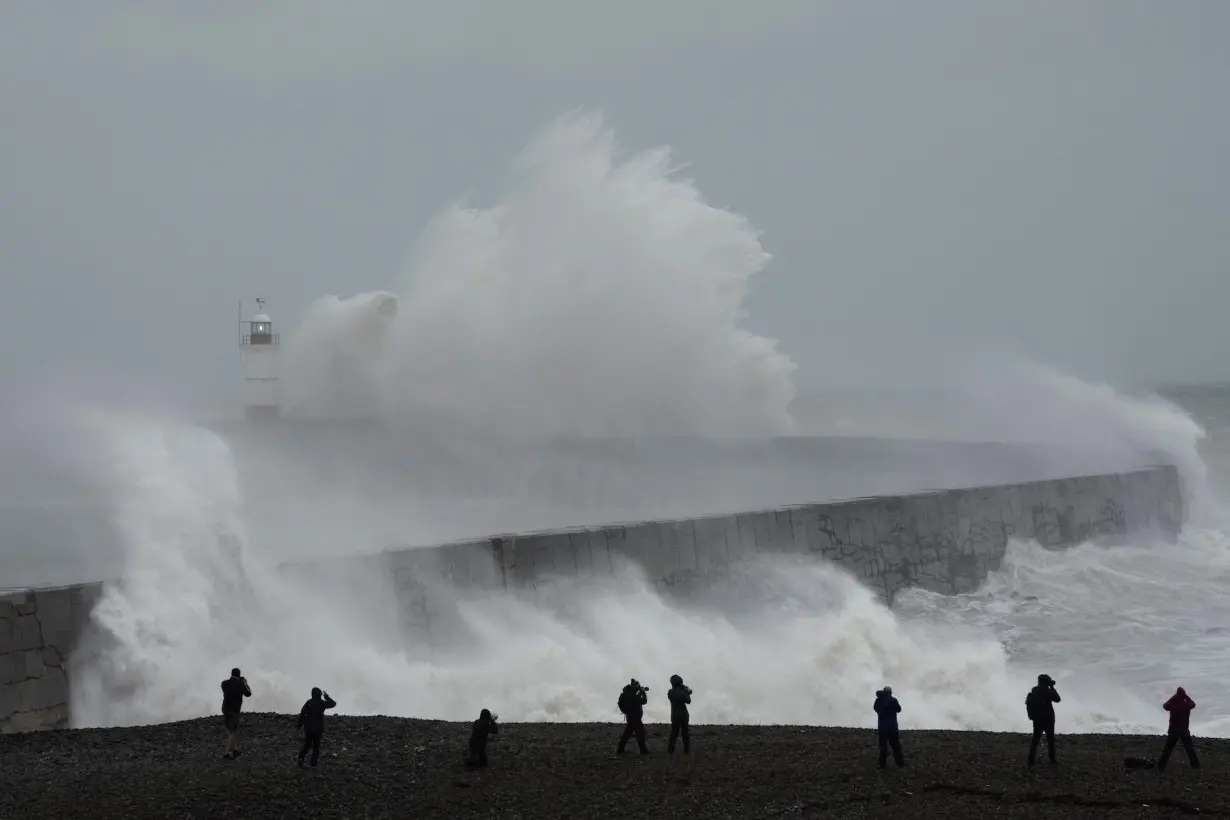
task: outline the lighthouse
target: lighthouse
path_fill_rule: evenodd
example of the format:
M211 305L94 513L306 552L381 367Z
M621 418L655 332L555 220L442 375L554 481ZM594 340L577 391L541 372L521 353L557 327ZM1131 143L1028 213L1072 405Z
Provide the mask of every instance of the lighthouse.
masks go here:
M245 418L252 420L276 419L280 417L280 403L278 365L279 337L274 331L271 318L265 311L265 299L256 298L257 310L248 320L244 321L242 303L240 305L240 344L243 361L245 383L243 393Z

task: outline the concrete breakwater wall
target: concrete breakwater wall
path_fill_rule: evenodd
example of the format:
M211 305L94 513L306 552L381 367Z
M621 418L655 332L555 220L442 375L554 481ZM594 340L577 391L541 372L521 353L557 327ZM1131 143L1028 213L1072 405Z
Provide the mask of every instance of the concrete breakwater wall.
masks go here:
M528 588L551 576L610 576L625 560L636 563L665 594L684 596L743 561L765 554L813 555L848 568L889 601L900 590L912 585L951 595L972 590L1002 561L1009 539L1031 539L1055 549L1090 540L1154 532L1171 539L1177 535L1185 514L1180 478L1174 467L1163 466L1122 473L808 505L683 520L614 525L518 535L503 535L466 542L284 566L288 579L331 584L343 573L372 573L391 578L402 627L420 635L446 625L456 601L437 582L489 594ZM0 593L0 731L9 732L69 726L74 651L103 585L88 584L62 588Z
M1173 540L1185 516L1180 478L1175 467L1161 466L1129 472L815 504L682 520L638 523L495 537L440 546L392 551L359 559L331 559L286 567L293 575L327 584L363 561L366 572L393 577L402 626L421 637L446 630L457 603L450 587L489 593L530 588L551 576L613 576L623 563L637 563L661 593L685 598L745 560L768 554L812 555L847 568L888 602L903 588L918 587L947 595L973 591L1003 559L1009 539L1034 540L1048 548L1063 548L1093 539L1112 539L1148 532Z
M6 733L68 726L70 719L70 698L71 658L101 590L101 584L88 584L53 589L0 591L0 732Z

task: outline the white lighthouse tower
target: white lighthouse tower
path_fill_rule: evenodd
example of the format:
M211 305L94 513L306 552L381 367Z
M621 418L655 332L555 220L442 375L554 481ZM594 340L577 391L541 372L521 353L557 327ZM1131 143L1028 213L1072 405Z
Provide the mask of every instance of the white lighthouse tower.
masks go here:
M280 400L278 363L279 337L274 331L270 316L265 311L265 299L256 298L257 310L245 323L243 319L242 302L240 306L240 343L244 369L244 411L246 419L257 420L276 419L280 417Z

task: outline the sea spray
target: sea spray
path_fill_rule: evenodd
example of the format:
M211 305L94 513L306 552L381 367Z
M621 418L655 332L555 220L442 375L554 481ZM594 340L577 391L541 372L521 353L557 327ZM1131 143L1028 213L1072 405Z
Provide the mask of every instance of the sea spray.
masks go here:
M124 548L123 577L107 583L92 613L94 645L84 648L94 659L74 674L74 713L84 723L128 722L151 715L201 712L217 693L201 689L199 681L211 672L208 662L228 652L237 656L231 665L240 665L246 648L240 638L247 624L259 618L259 602L246 576L244 550L246 538L240 514L240 493L226 443L207 431L142 415L125 417L96 411L79 416L85 428L73 437L82 474L108 501L113 525Z
M469 638L446 652L425 653L397 631L399 612L378 561L319 586L293 580L271 566L303 530L293 502L255 532L231 451L214 433L155 414L100 410L55 446L100 488L125 551L125 578L109 586L93 617L102 651L87 655L73 697L78 722L108 724L166 720L215 712L218 683L235 664L244 668L256 692L253 708L293 711L316 684L342 698L344 711L466 719L486 705L510 719L613 720L612 692L630 674L650 682L678 671L695 687L697 722L792 722L873 725L868 694L888 682L903 699L905 727L1024 729L1023 693L1038 670L1023 652L1025 637L1001 638L992 622L934 617L941 608L893 613L845 573L822 562L789 565L763 559L739 570L752 594L683 607L634 575L614 581L545 583L531 594L453 599ZM743 290L769 259L746 219L705 204L692 184L673 175L664 150L617 160L610 135L595 116L561 118L526 151L503 202L490 209L447 208L421 235L399 296L384 291L319 301L287 350L290 415L379 415L387 421L427 420L416 435L461 426L477 467L490 467L498 437L682 434L759 437L791 430L792 364L772 343L742 328ZM1198 487L1202 461L1189 459L1201 431L1180 412L1062 376L1012 373L985 367L958 380L957 403L972 431L1071 445L1071 464L1133 462L1152 452L1176 460ZM1065 718L1076 732L1160 726L1161 715L1136 697L1130 680L1111 680L1075 665L1060 671ZM378 498L360 497L336 528L338 555L373 539L372 511L404 502L390 486ZM310 472L267 473L302 510L323 484ZM1039 622L1032 640L1043 643L1069 625L1060 617ZM654 697L648 717L663 720L666 706ZM331 492L355 492L340 481Z
M107 638L107 652L82 670L73 708L79 725L110 725L186 718L215 712L218 682L233 665L243 668L255 690L252 708L292 711L313 684L345 697L343 712L466 719L478 708L494 708L511 720L612 720L610 691L629 675L651 682L684 673L698 693L697 721L872 725L866 695L889 680L908 705L904 727L1020 729L1026 724L1018 703L1031 672L1013 669L999 641L968 628L901 620L844 570L813 559L762 559L737 570L743 594L687 605L662 597L633 566L611 579L544 579L537 589L483 598L457 593L454 602L467 628L466 640L438 653L426 652L407 635L398 647L395 605L375 572L331 573L326 584L311 585L262 565L258 549L244 543L242 583L236 582L232 537L244 538L235 474L224 443L208 431L145 419L136 427L117 421L92 431L110 437L96 452L112 479L116 521L130 548L124 581L110 586L92 618ZM1070 688L1065 701L1073 730L1111 730L1129 717L1105 709L1105 697ZM656 697L647 709L650 720L665 720L668 706Z
M336 296L323 296L313 302L285 350L282 377L284 412L288 418L333 418L338 419L375 418L380 412L382 369L391 331L399 310L398 297L386 291L372 291L343 299Z
M971 355L942 374L956 399L952 416L972 435L989 440L1062 444L1067 451L1063 461L1052 466L1057 471L1104 471L1165 462L1179 467L1183 480L1189 515L1198 525L1225 522L1226 514L1210 489L1207 467L1198 448L1206 430L1177 405L1153 393L1127 394L1106 384L1087 381L1038 362L989 354Z
M1011 541L1001 569L992 572L978 591L967 595L943 596L914 589L898 596L897 606L903 617L922 625L959 625L998 637L1008 651L1012 666L1049 672L1061 680L1076 681L1088 694L1097 693L1095 712L1136 716L1124 729L1162 730L1166 720L1160 705L1180 684L1202 694L1192 723L1197 732L1222 737L1230 733L1230 685L1225 674L1225 657L1230 651L1230 630L1223 626L1230 617L1230 540L1224 531L1187 528L1176 545L1143 540L1130 545L1102 546L1086 544L1064 551L1047 550L1034 543Z
M492 208L447 207L427 226L415 243L394 315L374 308L371 295L318 300L287 347L294 365L294 413L325 416L338 407L378 402L391 418L443 418L477 429L522 436L684 434L730 436L778 435L792 430L793 362L770 340L746 330L743 302L750 277L761 274L769 259L756 230L745 217L707 204L692 182L677 175L665 148L618 157L613 135L596 113L575 113L552 122L518 159L506 196ZM338 355L351 361L359 349L368 363L338 368Z

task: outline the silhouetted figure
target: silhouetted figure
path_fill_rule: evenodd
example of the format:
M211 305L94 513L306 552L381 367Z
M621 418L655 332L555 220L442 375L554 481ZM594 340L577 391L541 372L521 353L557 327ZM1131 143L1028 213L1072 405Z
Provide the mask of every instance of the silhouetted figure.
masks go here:
M689 714L688 705L691 701L692 690L684 685L682 679L679 675L674 675L670 678L671 688L668 692L667 696L671 706L671 730L668 745L668 753L674 753L677 737L682 737L684 755L690 753Z
M488 709L482 709L479 717L473 724L471 736L469 742L469 754L465 761L467 766L484 767L488 765L486 746L490 735L498 734L499 729L497 716L493 715Z
M1169 712L1169 724L1167 738L1163 751L1157 762L1157 770L1164 770L1177 742L1181 742L1192 768L1200 768L1200 763L1195 751L1189 728L1190 714L1196 704L1180 686L1173 696L1163 704L1163 708Z
M631 679L631 683L624 687L618 700L618 706L620 710L626 717L626 725L617 747L617 755L625 752L628 740L635 735L641 754L648 754L646 739L646 733L643 723L643 708L647 701L648 688L644 687L635 679Z
M1043 733L1047 736L1049 762L1056 763L1054 731L1055 725L1055 717L1054 704L1062 701L1055 687L1055 683L1046 673L1038 676L1038 685L1031 689L1026 699L1027 714L1033 725L1033 734L1027 762L1031 766L1035 764L1038 746Z
M326 710L336 707L336 702L325 692L315 686L311 691L311 697L302 707L296 726L304 730L304 741L298 756L297 762L299 767L304 766L304 760L309 750L311 751L310 766L317 766L320 753L320 745L324 729Z
M901 711L901 707L897 699L893 696L891 686L886 686L881 690L877 691L874 709L878 716L879 768L886 768L888 751L891 746L894 759L898 767L904 767L904 762L899 737L898 720L897 716Z
M235 759L241 752L238 747L239 737L240 714L244 697L251 697L251 691L246 680L241 674L239 668L232 668L231 677L221 683L221 688L223 693L222 712L227 733L224 756L225 759Z

